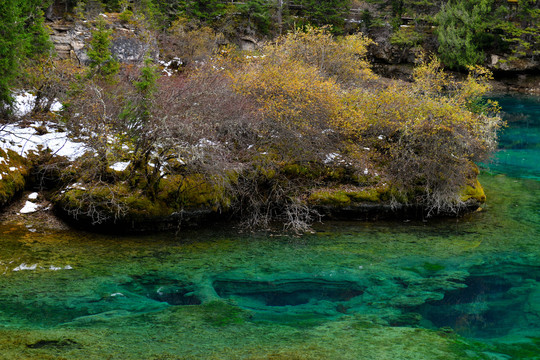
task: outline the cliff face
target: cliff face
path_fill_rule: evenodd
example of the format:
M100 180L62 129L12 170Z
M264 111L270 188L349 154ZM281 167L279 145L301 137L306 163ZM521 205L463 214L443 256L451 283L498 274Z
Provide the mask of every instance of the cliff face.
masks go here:
M157 59L158 55L158 47L156 37L150 33L145 28L132 24L122 22L118 20L118 14L102 14L98 16L104 20L107 28L113 31L110 49L114 58L123 63L131 64L142 63L147 56ZM51 41L53 42L56 53L60 59L71 59L77 62L81 65L88 65L90 60L87 54L89 47L89 42L95 29L91 22L83 21L69 22L62 20L56 20L49 24L51 31Z

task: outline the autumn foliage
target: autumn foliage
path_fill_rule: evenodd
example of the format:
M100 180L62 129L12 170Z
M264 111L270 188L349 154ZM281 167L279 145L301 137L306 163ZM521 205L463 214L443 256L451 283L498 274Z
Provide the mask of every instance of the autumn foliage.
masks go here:
M301 155L286 161L301 161L307 159L323 162L329 153L338 154L344 167L354 172L377 173L378 181L391 183L402 195L401 199L426 206L432 212L454 212L462 206L461 195L462 188L476 177L474 162L485 160L496 145L496 131L500 125L496 107L482 101L482 97L488 89L489 72L479 67L471 68L469 76L463 81L457 81L442 71L440 63L434 58L421 62L415 70L413 83L388 83L376 80L365 58L365 47L371 42L359 35L335 39L323 29L309 29L304 33L291 33L265 49L265 57L252 62L231 75L239 92L254 99L266 119L294 132L294 140L288 140L289 151L278 152Z
M366 58L366 48L372 41L359 34L335 38L327 29L306 28L302 31L291 32L255 53L243 53L231 48L213 49L212 55L192 54L193 65L174 75L155 78L152 65L122 70L115 84L96 79L78 85L66 114L72 127L89 137L98 155L86 160L91 171L84 172L84 181L112 185L121 181L125 195L128 187L152 200L165 202L172 213L211 202L215 211L227 211L241 217L248 226L267 226L275 219L281 219L289 229L304 231L308 223L319 217L312 200L346 204L351 198L421 206L431 213L457 212L465 205L462 193L465 186L476 184L476 161L484 160L495 147L496 131L500 124L495 107L482 101L490 75L483 68L472 68L468 78L459 82L444 73L436 59L428 59L417 66L412 84L377 79ZM119 175L109 170L110 163L122 160L130 163L126 173ZM140 87L142 81L151 82L151 93ZM118 209L126 210L125 200L119 200ZM202 194L212 194L215 200L202 199Z

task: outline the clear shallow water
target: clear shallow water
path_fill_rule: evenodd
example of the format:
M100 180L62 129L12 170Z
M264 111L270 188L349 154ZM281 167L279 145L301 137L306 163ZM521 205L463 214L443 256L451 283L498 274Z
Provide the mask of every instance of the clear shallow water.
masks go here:
M498 160L480 177L489 198L484 210L458 219L400 222L335 222L317 226L316 233L300 238L254 234L243 235L225 227L184 232L178 238L168 234L124 238L73 232L56 232L37 227L34 233L16 221L0 226L0 359L420 359L540 359L540 186L537 163L518 162L521 153L507 146L506 165ZM538 128L538 113L523 127L528 149L537 147L531 128ZM519 142L519 131L510 128L504 134L512 134L510 143Z

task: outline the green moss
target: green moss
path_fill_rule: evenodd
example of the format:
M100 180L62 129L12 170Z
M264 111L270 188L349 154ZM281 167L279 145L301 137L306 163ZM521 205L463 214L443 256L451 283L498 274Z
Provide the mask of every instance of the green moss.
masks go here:
M371 186L376 185L379 181L380 176L375 176L359 174L355 174L353 175L352 176L352 181L356 184L362 186Z
M118 177L107 179L108 183L85 182L82 178L73 178L72 181L82 183L87 190L77 189L70 189L58 195L52 200L64 209L83 216L99 211L107 219L117 218L147 220L154 218L166 217L182 209L191 210L207 209L217 211L230 206L232 199L226 195L226 183L237 180L237 174L233 172L225 174L225 177L210 181L204 176L200 174L184 175L170 175L160 180L155 188L148 186L145 175L138 172L130 175L131 179L123 181Z
M322 205L345 206L350 204L351 200L347 194L343 191L319 190L321 191L316 191L311 194L309 198L310 202Z
M346 169L342 168L331 168L326 171L326 176L329 180L340 181L338 180L343 180L346 176Z
M159 190L158 199L173 204L179 208L210 208L214 210L221 208L227 208L230 204L232 200L227 196L224 185L222 186L216 185L220 182L213 183L209 182L203 175L195 174L186 176L182 175L171 175L166 178L161 180ZM234 173L229 176L221 179L223 184L234 180Z
M155 217L168 216L176 210L172 207L168 206L166 202L158 200L154 201L149 198L144 192L139 189L132 189L124 183L120 183L110 186L103 185L101 186L87 186L90 190L72 189L67 191L58 197L58 201L67 210L80 208L84 211L92 206L110 216L114 216L119 208L125 209L125 218Z
M390 197L390 191L388 187L384 186L384 187L361 188L339 189L323 189L312 192L308 200L309 202L322 205L328 205L345 206L354 203L361 203L372 202L377 203L388 200Z
M498 343L495 348L495 351L502 354L509 355L513 359L538 359L540 344L540 340L537 338L531 338L532 342L518 343L508 344L502 343Z
M276 169L270 168L261 167L259 170L262 175L268 179L273 179L276 177L277 173Z
M24 189L29 171L29 165L28 161L10 149L6 152L0 149L0 156L5 160L0 163L0 174L2 174L2 178L0 180L0 206L3 206L11 201L15 195ZM15 170L11 169L15 168Z
M168 205L165 201L158 200L152 200L141 191L140 190L134 192L130 195L124 198L123 200L128 210L128 217L163 217L171 215L175 211L174 207Z
M409 194L405 193L394 187L391 187L388 191L388 198L392 198L396 200L397 202L402 203L404 204L409 202L413 197L414 199L414 195Z
M483 188L479 182L480 181L476 180L474 185L467 185L463 190L461 195L461 199L462 201L475 200L483 204L486 200L486 196Z
M422 266L424 269L430 272L437 272L445 269L445 266L439 264L433 263L425 262Z
M370 189L362 190L349 193L348 196L355 202L380 202L381 200L381 193L376 188L372 188Z
M205 314L203 319L208 323L214 326L225 326L235 324L240 324L245 322L249 317L249 313L239 308L222 301L212 301L200 307Z
M314 164L299 164L294 163L290 164L286 164L280 169L286 176L293 177L299 177L311 179L321 177L323 174L324 170Z

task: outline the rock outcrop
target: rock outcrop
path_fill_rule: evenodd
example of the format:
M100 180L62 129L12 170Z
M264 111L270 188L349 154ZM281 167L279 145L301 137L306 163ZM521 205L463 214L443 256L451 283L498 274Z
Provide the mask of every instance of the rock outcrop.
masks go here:
M159 53L156 39L142 26L135 24L124 24L118 20L116 14L101 14L100 17L104 19L107 28L111 29L114 32L111 40L111 51L113 56L119 61L123 63L140 63L147 57L157 58ZM51 40L53 43L58 57L62 59L71 59L82 65L87 65L90 61L87 53L89 48L89 44L94 26L91 22L72 22L56 21L50 23L51 33Z

